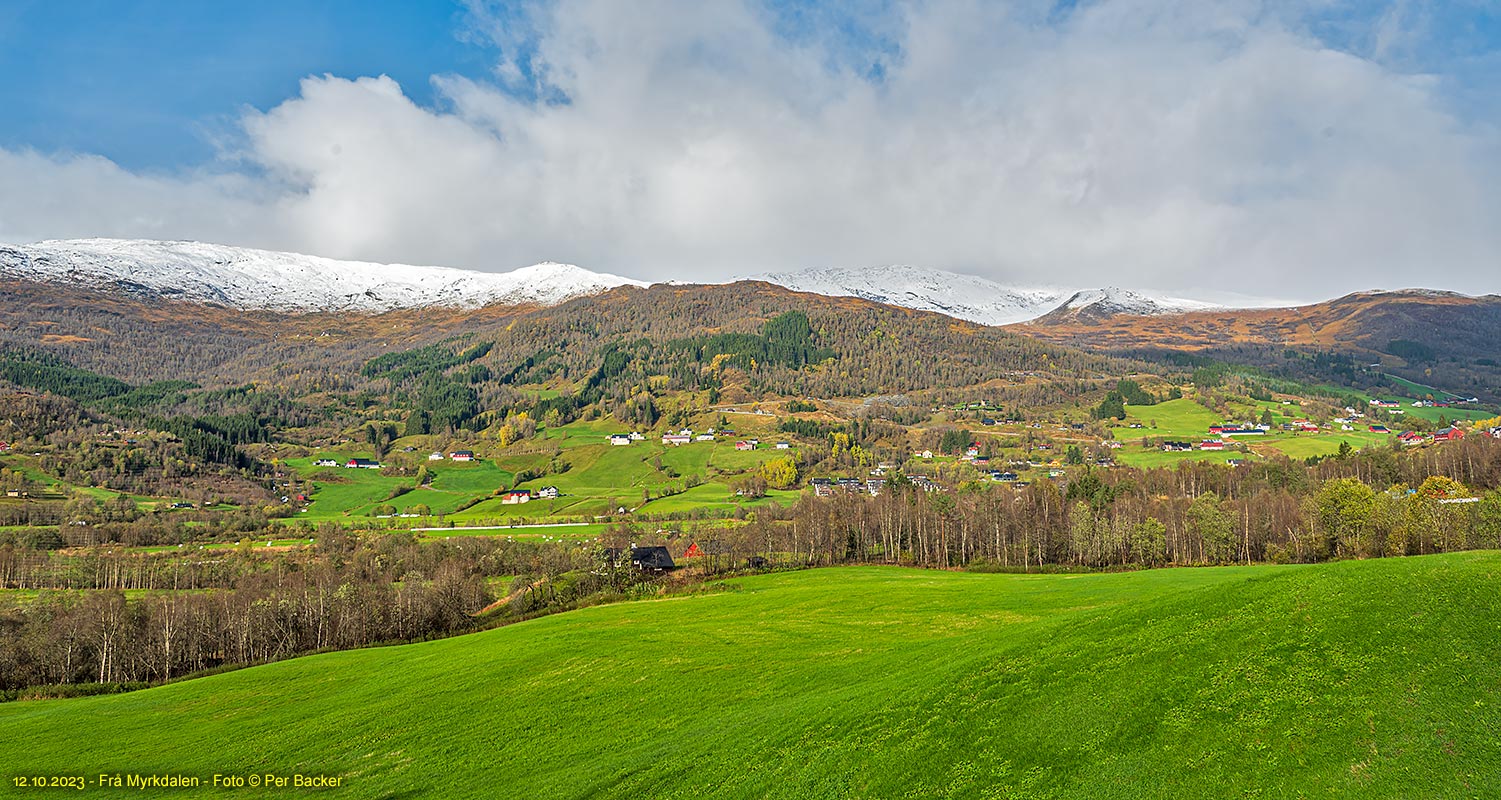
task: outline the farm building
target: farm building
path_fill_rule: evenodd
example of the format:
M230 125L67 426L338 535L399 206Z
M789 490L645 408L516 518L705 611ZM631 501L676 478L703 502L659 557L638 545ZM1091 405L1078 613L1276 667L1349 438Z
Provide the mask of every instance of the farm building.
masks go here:
M1162 450L1166 452L1182 452L1192 450L1193 446L1191 442L1173 441L1164 441L1162 444Z
M1376 424L1368 426L1369 431L1373 433L1390 433L1391 431L1387 426L1379 424Z
M741 440L735 443L735 449L738 451L749 451L755 449L755 445L748 441Z
M942 487L927 476L919 475L915 475L911 477L911 482L916 486L925 492L943 491Z
M613 446L629 446L632 442L630 436L622 434L616 434L608 437L609 443Z
M785 450L790 449L791 445L789 442L784 441L780 441L775 444L775 449L781 450Z
M1221 440L1205 440L1200 443L1198 447L1201 451L1221 451L1225 449L1226 443Z
M536 495L540 499L557 499L560 495L559 489L555 486L545 486L538 489Z
M629 561L630 565L642 571L660 572L674 569L676 565L666 547L660 546L633 546L629 550ZM607 548L604 552L605 558L616 567L622 566L626 557L626 552L619 548Z
M372 460L360 458L352 458L345 465L346 468L380 469L383 466L378 462Z
M440 461L445 459L444 455L440 452L433 452L429 454L428 459L430 461Z
M1410 446L1423 444L1427 441L1427 437L1422 433L1411 431L1406 431L1398 436L1399 441L1404 445Z
M662 436L661 443L665 445L679 446L690 443L692 440L691 436L679 434L667 434Z
M529 502L532 498L530 490L511 490L502 494L502 504L520 504Z
M475 460L475 456L473 452L468 450L459 450L449 454L450 459L460 462L470 462Z
M1455 441L1464 438L1464 432L1456 427L1450 426L1435 433L1433 437L1434 441Z
M339 462L333 459L323 458L325 459L319 459L314 461L314 466L323 467L334 467L339 466Z

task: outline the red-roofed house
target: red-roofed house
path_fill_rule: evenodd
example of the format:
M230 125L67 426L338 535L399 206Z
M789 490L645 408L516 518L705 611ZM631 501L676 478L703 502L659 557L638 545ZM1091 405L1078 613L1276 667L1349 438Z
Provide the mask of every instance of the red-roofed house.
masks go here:
M1464 438L1464 432L1457 428L1451 426L1435 433L1433 437L1434 441L1455 441Z

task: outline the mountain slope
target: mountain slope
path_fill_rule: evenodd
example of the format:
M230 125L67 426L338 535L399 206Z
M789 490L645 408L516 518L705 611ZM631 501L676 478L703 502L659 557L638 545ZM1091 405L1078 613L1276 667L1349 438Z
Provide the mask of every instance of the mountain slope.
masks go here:
M753 278L798 291L833 296L850 296L918 310L931 311L986 325L1004 325L1039 319L1101 319L1115 315L1156 315L1211 308L1214 304L1171 298L1162 298L1113 287L1072 292L1055 288L1012 288L981 277L904 265L890 265L870 268L829 268L764 274Z
M1107 287L1102 289L1086 290L1075 293L1053 310L1033 320L1034 323L1050 324L1067 321L1102 321L1118 316L1156 316L1215 308L1214 304L1174 298L1160 298L1150 297L1137 292L1114 287Z
M328 775L341 778L340 797L493 797L497 790L538 797L1231 797L1491 797L1501 792L1495 694L1501 667L1493 623L1501 561L1493 552L1293 566L1221 567L1078 576L986 575L885 568L839 568L736 578L732 591L589 608L453 639L305 657L121 695L0 704L0 756L17 776L127 773ZM180 796L171 789L132 791L143 796ZM250 797L286 794L251 788Z
M42 242L28 245L0 246L0 277L118 290L164 298L218 304L237 308L295 312L318 311L382 312L395 309L440 306L475 308L487 305L553 305L575 297L596 294L616 286L647 284L619 276L595 273L570 265L546 263L499 274L438 267L367 263L192 242L92 239Z
M1065 291L1054 289L1016 289L979 277L904 265L893 265L869 268L833 268L771 273L752 277L797 291L833 296L849 296L918 310L931 311L987 325L1002 325L1032 319L1054 307L1069 294Z
M1243 344L1314 347L1371 353L1390 353L1392 341L1414 341L1446 354L1464 357L1501 357L1496 343L1501 334L1501 295L1473 296L1413 288L1409 290L1360 292L1323 302L1287 308L1223 309L1189 311L1146 318L1109 315L1052 314L1013 329L1038 337L1065 343L1086 344L1096 349L1124 349L1144 347L1196 350Z

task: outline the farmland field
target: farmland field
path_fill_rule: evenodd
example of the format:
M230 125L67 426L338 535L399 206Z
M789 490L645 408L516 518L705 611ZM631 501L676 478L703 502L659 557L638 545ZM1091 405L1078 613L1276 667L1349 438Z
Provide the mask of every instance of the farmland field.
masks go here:
M0 704L0 759L15 774L176 773L210 778L215 773L327 774L342 778L342 787L324 794L349 797L640 796L1353 797L1492 797L1501 794L1501 649L1501 554L1484 552L1318 565L1174 569L1103 575L988 575L892 568L844 568L737 578L723 592L591 608L443 641L311 656L117 696ZM281 796L262 787L236 796Z
M529 445L535 452L505 453L464 465L447 460L423 463L432 478L427 486L392 497L395 490L413 486L415 476L386 476L377 471L313 466L313 458L288 459L285 464L302 475L332 474L337 480L315 481L308 512L295 516L312 522L372 516L380 506L389 504L399 512L425 504L434 515L462 525L501 523L511 520L579 519L611 514L621 507L653 513L670 513L704 508L726 512L741 504L747 507L796 501L797 492L772 492L765 498L743 501L735 497L731 482L735 477L757 469L765 460L788 454L771 449L768 443L753 451L737 451L731 438L676 447L661 445L656 434L625 448L607 444L606 436L626 431L615 422L582 421L542 431ZM498 489L519 488L534 490L547 486L557 486L561 497L513 505L493 496ZM567 469L516 482L517 474L526 469L538 474L548 466L554 451ZM352 456L370 457L370 453L324 453L340 463ZM691 475L704 483L669 496L668 489L682 489ZM409 518L415 527L430 524L419 519ZM643 493L649 493L653 499L643 507Z

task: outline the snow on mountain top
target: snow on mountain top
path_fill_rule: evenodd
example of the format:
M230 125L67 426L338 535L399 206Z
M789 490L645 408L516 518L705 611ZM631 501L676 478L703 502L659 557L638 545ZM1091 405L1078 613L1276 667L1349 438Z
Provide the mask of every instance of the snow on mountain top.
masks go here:
M1068 295L1068 291L1050 288L1015 289L980 277L906 265L890 265L870 268L819 268L790 272L769 273L751 277L798 291L833 296L850 296L918 310L932 311L987 325L1003 325L1028 320L1047 312Z
M1115 287L1077 291L1054 288L1013 288L979 277L904 265L894 265L862 269L832 268L768 274L753 277L797 291L836 296L852 296L904 307L936 312L988 325L1005 325L1056 315L1102 317L1116 314L1155 315L1218 308L1215 304L1177 298L1157 297Z
M1084 290L1075 293L1054 310L1056 312L1090 310L1099 314L1156 315L1187 312L1216 308L1216 304L1177 298L1151 297L1137 292L1116 287L1106 287L1101 289Z
M97 239L38 242L30 245L0 246L0 274L40 281L102 288L113 285L152 293L168 298L221 304L240 308L286 311L385 311L400 308L436 306L477 307L492 304L530 304L551 305L623 285L647 286L645 282L549 262L500 274L442 267L368 263L193 242Z

